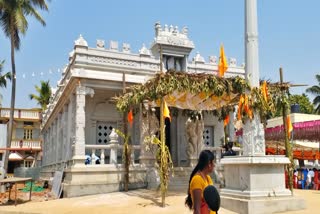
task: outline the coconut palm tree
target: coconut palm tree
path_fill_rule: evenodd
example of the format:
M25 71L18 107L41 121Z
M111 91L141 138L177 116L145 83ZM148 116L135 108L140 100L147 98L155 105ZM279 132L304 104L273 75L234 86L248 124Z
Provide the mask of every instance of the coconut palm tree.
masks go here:
M315 97L313 100L313 103L315 107L315 112L316 114L320 114L320 75L318 74L315 76L318 82L318 85L314 85L311 87L306 89L307 92L312 94L316 96Z
M49 85L49 80L47 81L41 81L41 85L40 87L36 85L35 86L36 92L37 90L38 95L34 94L29 94L29 98L32 100L36 100L41 107L43 111L46 110L47 106L49 103L50 98L52 93L51 90L50 83Z
M20 36L25 35L28 28L28 24L27 17L32 16L44 26L46 25L44 20L37 10L38 9L47 11L48 9L46 0L0 0L0 24L5 36L9 38L11 44L10 48L11 52L12 82L10 114L9 126L8 130L7 147L10 147L11 143L12 135L13 120L15 104L16 86L16 77L15 54L15 50L19 50L20 46ZM4 167L7 171L8 159L8 153L7 151L4 162Z
M7 85L7 79L11 80L11 74L12 73L8 72L2 75L2 70L4 62L5 61L1 61L0 64L0 88L4 88L3 87L5 88ZM0 108L2 104L2 94L0 94Z

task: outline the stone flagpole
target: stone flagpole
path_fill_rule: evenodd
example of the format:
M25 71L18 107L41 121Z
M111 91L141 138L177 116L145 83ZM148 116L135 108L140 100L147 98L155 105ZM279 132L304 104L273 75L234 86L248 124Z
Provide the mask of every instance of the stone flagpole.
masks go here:
M242 214L253 214L281 212L289 210L297 210L302 209L306 206L304 201L292 196L290 191L285 188L284 170L284 166L290 163L289 159L283 156L275 156L265 155L265 151L264 128L260 121L258 112L254 112L254 117L252 121L248 119L245 123L243 129L243 156L235 156L225 157L221 159L221 163L224 169L225 184L225 188L221 189L221 206L232 211ZM247 80L251 87L259 87L259 66L258 43L257 0L245 0L245 75Z
M259 85L259 64L258 43L258 32L257 9L257 1L255 0L245 0L245 75L246 79L252 87L258 87Z
M251 87L259 87L259 64L258 41L258 31L257 8L257 0L245 0L245 77L247 81ZM243 138L244 142L243 147L243 154L246 156L257 156L265 155L265 147L264 132L264 128L260 121L259 114L256 112L254 112L254 119L251 121L247 120L245 123L243 133Z

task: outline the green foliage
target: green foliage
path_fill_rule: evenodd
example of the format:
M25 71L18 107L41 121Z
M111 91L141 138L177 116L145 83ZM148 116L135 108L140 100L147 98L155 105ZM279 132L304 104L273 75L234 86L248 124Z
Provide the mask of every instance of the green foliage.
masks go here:
M316 97L313 100L313 104L315 108L314 112L317 114L320 114L320 75L318 74L315 76L318 82L318 85L314 85L309 88L307 88L306 92L310 93Z
M164 74L160 73L156 74L154 78L148 81L142 85L137 85L133 86L129 92L120 97L116 97L117 103L117 109L122 112L126 111L131 106L139 104L144 100L148 100L153 101L157 100L169 94L171 94L175 91L180 92L188 92L194 94L204 92L213 96L222 97L220 96L230 95L231 93L236 94L244 93L245 91L250 89L249 85L247 84L245 80L239 77L226 78L222 78L214 75L206 74L191 74L184 72L178 72L171 70Z
M153 135L154 136L149 136L145 138L144 143L148 146L145 148L149 149L152 148L152 145L156 145L156 157L157 169L159 173L160 177L160 189L162 193L166 192L168 187L169 179L170 172L173 172L173 164L170 152L168 147L161 142L157 137Z
M38 95L34 94L29 94L29 98L32 100L33 99L35 99L41 107L43 109L41 110L46 110L47 106L49 103L52 92L51 89L49 82L49 80L47 81L42 81L41 79L41 85L40 87L36 85L35 86L36 92L37 90Z
M38 8L47 12L48 8L46 0L34 0L30 1L12 0L0 0L0 23L3 31L6 37L10 38L13 45L16 50L19 50L20 46L20 34L25 35L28 28L27 16L32 16L44 26L45 26L45 22L37 10Z
M284 103L288 103L287 99L281 96L281 90L288 90L290 84L275 84L267 83L268 91L268 99L265 99L261 88L251 88L245 80L239 76L228 78L219 77L212 74L203 74L196 73L192 74L184 72L178 72L171 70L166 73L158 73L151 79L144 84L131 87L129 92L121 96L115 98L117 109L122 112L124 112L133 107L140 104L143 100L156 101L167 95L172 94L176 92L180 93L185 92L193 94L205 93L209 98L216 97L219 102L224 99L230 97L231 94L236 96L226 104L220 106L220 108L211 110L212 114L222 120L223 120L230 111L235 111L234 106L239 103L240 96L248 95L248 105L251 110L259 113L262 120L268 118L275 113L276 109L281 109ZM199 112L193 110L187 109L183 112L191 118L196 118ZM244 120L249 117L248 112L241 109L241 118ZM173 114L177 111L173 110Z
M279 104L285 102L286 105L288 110L290 109L291 105L298 104L300 107L300 112L306 114L311 114L314 112L314 108L307 95L303 93L302 95L297 95L299 94L293 95L286 95L283 98L278 100ZM274 115L274 117L277 117L282 116L282 107L280 106L276 111Z
M304 93L301 95L292 95L289 97L289 101L290 105L297 104L299 104L300 108L300 112L303 113L308 114L312 114L314 110L313 104L310 102L309 97L305 94Z
M4 61L1 61L0 64L0 88L4 87L4 89L7 85L7 80L11 80L11 74L12 73L8 72L4 74L2 74L2 72Z
M126 136L123 132L118 129L115 129L115 131L120 137L124 139L123 149L122 158L124 163L130 163L131 159L130 155L131 153L132 148L131 147L129 143L131 136L129 135Z

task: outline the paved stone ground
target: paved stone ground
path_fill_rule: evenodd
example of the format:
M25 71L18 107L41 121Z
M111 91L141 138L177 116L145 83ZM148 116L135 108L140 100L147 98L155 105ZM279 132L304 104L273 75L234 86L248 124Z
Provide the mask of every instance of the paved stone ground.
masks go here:
M118 214L124 214L128 213L133 214L152 214L158 214L162 213L171 214L191 214L192 212L187 209L184 205L185 194L177 192L170 192L166 198L166 202L167 206L164 208L160 207L161 198L159 193L147 190L134 190L136 191L120 192L72 198L45 201L39 202L39 197L37 202L29 202L21 203L16 206L12 205L0 205L0 214L13 213L28 213L33 214L37 213L46 214L99 214L103 213ZM313 213L318 213L320 209L320 191L306 190L295 190L295 195L299 196L305 199L307 203L307 208L306 210L291 212L285 212L290 214ZM218 214L230 214L235 213L224 209L220 209Z

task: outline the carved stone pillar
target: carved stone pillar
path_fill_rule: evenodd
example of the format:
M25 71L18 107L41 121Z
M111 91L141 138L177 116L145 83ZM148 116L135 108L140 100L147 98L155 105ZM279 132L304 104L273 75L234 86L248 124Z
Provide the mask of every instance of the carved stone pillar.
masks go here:
M75 112L76 112L75 121L75 136L74 155L72 159L73 159L74 165L84 165L85 161L85 120L86 116L85 113L86 95L89 94L93 97L94 93L93 89L88 88L84 86L77 86L76 91L76 95L75 99L76 103L76 107Z
M73 125L74 125L72 120L72 116L74 111L73 106L73 102L75 102L75 97L73 96L71 96L69 102L67 112L68 110L67 123L67 124L65 128L67 129L66 134L67 134L66 139L67 137L66 154L66 159L64 160L69 160L71 159L73 154L72 153L72 142L73 144L72 137L73 136L72 129Z
M155 163L155 150L154 145L150 144L149 147L150 150L147 150L147 146L144 142L146 137L154 135L159 131L159 121L155 115L154 111L149 112L149 107L147 101L144 101L143 105L140 106L140 110L141 114L139 114L140 118L140 136L141 150L139 160L140 158L140 164L144 165L145 166L153 167Z
M112 131L109 136L110 138L110 147L111 145L110 152L110 164L117 164L117 155L119 142L118 141L118 135L115 131L115 129L112 129Z
M243 155L246 156L264 156L265 154L265 146L264 129L263 125L260 121L259 113L255 113L255 118L251 121L246 121L244 125L243 132Z

